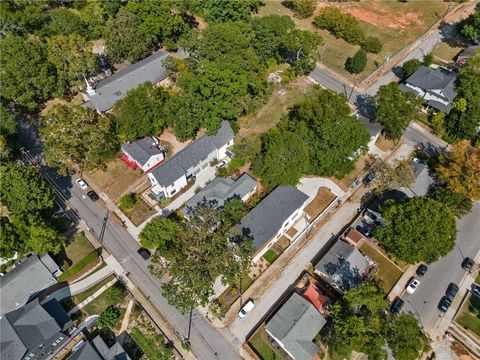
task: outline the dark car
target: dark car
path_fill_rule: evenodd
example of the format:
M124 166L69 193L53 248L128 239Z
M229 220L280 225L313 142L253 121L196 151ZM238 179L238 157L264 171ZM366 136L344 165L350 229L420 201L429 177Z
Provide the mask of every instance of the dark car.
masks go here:
M99 197L96 192L92 190L87 193L87 196L92 200L90 201L95 202L100 199L99 198Z
M404 301L398 297L392 302L390 309L391 312L395 314L399 314L402 309L404 305Z
M151 256L151 254L149 250L145 248L139 248L137 251L137 252L144 260L148 260Z
M446 291L445 295L450 301L454 301L453 300L457 293L459 289L457 285L453 283L450 283Z
M367 186L375 179L375 175L374 173L370 173L368 174L367 174L363 180L364 185L368 185Z
M477 296L480 297L480 285L473 283L471 289L472 293Z
M421 277L425 275L428 269L427 265L423 264L422 264L417 268L416 273L417 275Z
M471 270L474 262L472 261L474 260L469 257L467 257L463 260L462 265L462 267L464 270L469 271Z
M451 304L451 300L447 297L445 295L441 300L438 306L438 309L443 312L446 312L449 308Z

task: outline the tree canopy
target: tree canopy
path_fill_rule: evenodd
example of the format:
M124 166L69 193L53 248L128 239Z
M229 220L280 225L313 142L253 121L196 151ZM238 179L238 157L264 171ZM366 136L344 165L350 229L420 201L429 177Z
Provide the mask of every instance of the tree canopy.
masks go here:
M454 215L450 209L443 204L433 199L415 197L398 204L392 203L384 205L381 210L385 223L384 228L377 228L375 235L380 244L402 261L412 264L424 261L430 263L447 254L453 249L456 237L456 225Z
M393 165L390 164L382 160L377 160L373 167L375 172L375 178L371 183L371 187L375 193L380 194L391 189L398 189L402 187L407 188L411 186L415 181L415 177L413 169L409 161L405 160L400 161Z
M473 13L461 23L461 28L460 33L464 36L469 40L473 42L480 40L480 5L477 4L474 13Z
M392 351L393 355L396 360L411 360L418 359L420 355L429 348L430 341L423 330L419 325L417 321L413 315L405 313L401 313L400 315L391 317L388 323L386 333L386 338L389 346Z
M118 147L112 124L108 117L102 117L95 112L77 105L71 107L64 105L56 105L50 109L43 119L42 126L40 130L40 134L44 143L44 148L45 160L49 166L54 166L59 168L60 173L66 174L71 170L85 170L92 169L99 166L106 160L114 155Z
M177 239L182 229L178 223L168 218L158 217L151 220L143 229L139 236L142 246L152 249L156 249L161 256L167 256L168 253L173 244Z
M347 58L345 65L345 68L351 73L357 74L363 71L365 68L367 61L367 56L366 51L362 48L361 48L353 55L355 56Z
M438 187L433 194L433 198L447 206L453 212L455 216L459 217L463 216L467 214L471 211L473 204L472 200L464 194L458 193L450 190L444 187Z
M203 11L206 12L206 20L210 23L215 23L235 21L248 21L250 18L252 13L256 13L261 5L261 1L257 0L229 1L231 0L207 0L203 2Z
M397 141L402 136L403 132L409 124L409 123L417 118L421 105L421 100L416 97L414 93L408 92L405 93L400 90L398 83L394 82L381 86L374 98L375 116L375 120L382 125L383 125L386 136Z

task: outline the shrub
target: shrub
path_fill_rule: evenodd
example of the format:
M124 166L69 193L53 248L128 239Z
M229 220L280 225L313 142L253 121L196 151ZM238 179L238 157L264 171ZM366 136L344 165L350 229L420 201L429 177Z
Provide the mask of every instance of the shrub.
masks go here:
M383 47L382 44L378 38L369 36L365 40L361 45L363 49L367 52L377 54L381 51Z
M296 17L301 18L306 18L312 16L316 6L316 0L293 0L290 2L290 6L294 12Z
M314 20L314 25L319 28L328 30L335 36L343 39L349 43L361 45L365 40L365 35L363 31L359 26L358 20L352 14L344 14L338 8L332 7L325 7Z
M346 69L351 73L357 74L363 71L366 65L367 61L367 55L365 50L361 48L357 51L353 57L349 57L346 61L345 66Z
M137 201L137 197L135 193L131 193L123 196L122 197L120 200L119 206L122 211L124 211L129 210L133 208Z
M422 64L421 64L420 60L416 59L412 59L407 61L402 65L402 70L404 78L408 78L410 76L418 70Z
M430 54L428 54L424 56L422 64L425 66L430 66L433 62L433 56L430 52Z
M109 306L100 316L97 321L97 324L99 328L107 328L112 329L116 327L119 319L120 317L120 310L115 307L111 306Z
M107 300L110 305L114 305L120 302L122 299L124 295L124 288L122 284L120 283L116 283L108 289L105 293L106 300Z

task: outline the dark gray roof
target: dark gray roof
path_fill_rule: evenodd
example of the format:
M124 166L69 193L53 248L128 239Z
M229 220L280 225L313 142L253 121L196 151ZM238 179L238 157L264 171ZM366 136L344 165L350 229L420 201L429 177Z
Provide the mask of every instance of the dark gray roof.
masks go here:
M442 68L433 68L422 66L405 81L407 83L425 90L427 91L432 90L441 90L439 94L449 101L453 101L457 94L455 88L455 84L458 74L455 72Z
M0 332L1 334L0 359L22 359L21 353L25 354L26 351L37 352L40 345L49 346L52 339L57 339L61 332L66 330L73 325L68 316L58 302L54 299L41 303L37 299L18 309L5 314L0 319Z
M128 90L138 87L141 84L149 81L154 84L167 78L166 70L162 63L165 58L169 56L169 52L159 51L146 58L121 70L105 79L102 80L95 85L95 94L89 95L85 90L84 93L89 99L91 104L86 103L82 106L91 108L92 104L99 112L105 112L114 106L116 102L126 96Z
M466 49L461 52L458 56L461 57L468 57L475 54L480 48L480 45L471 45Z
M123 348L121 344L117 342L110 348L106 345L102 338L98 335L92 340L87 342L79 349L70 355L66 360L130 360L130 358Z
M293 293L291 297L286 301L278 311L266 324L266 328L276 339L280 340L289 353L296 359L308 360L313 358L320 348L313 342L314 337L316 336L326 323L326 320L312 304L297 293Z
M211 207L218 208L222 207L227 201L236 198L242 199L245 196L254 190L256 186L256 180L246 173L245 173L236 180L231 179L233 178L217 178L205 186L201 191L196 194L189 200L185 204L188 213L189 212L201 203Z
M284 221L292 215L297 209L301 207L308 198L308 196L299 190L289 184L288 186L278 186L268 195L252 210L243 218L238 226L242 232L252 238L255 249L258 250L280 230Z
M365 271L369 266L367 259L353 246L339 239L332 247L319 261L314 267L317 270L329 278L342 290L346 290L359 285L363 277Z
M38 255L34 254L24 258L17 263L13 269L0 278L0 315L12 310L24 304L30 298L39 292L49 287L57 282L50 269L53 261L47 261L46 257L43 258L46 263L42 262Z
M435 179L431 176L430 171L427 165L420 163L412 161L411 164L414 174L415 178L414 182L410 188L401 188L400 190L406 194L410 198L417 196L423 197L427 194L431 186L435 183Z
M366 128L371 137L375 136L381 132L383 128L382 125L372 121L366 117L362 115L358 114L357 118Z
M151 157L162 153L156 145L155 140L151 137L145 137L145 138L130 142L123 143L121 147L123 151L129 155L143 167Z
M189 145L160 165L151 171L151 173L160 185L167 187L186 174L187 170L207 158L210 153L217 149L219 149L233 139L234 134L228 121L223 121L216 135L204 136Z

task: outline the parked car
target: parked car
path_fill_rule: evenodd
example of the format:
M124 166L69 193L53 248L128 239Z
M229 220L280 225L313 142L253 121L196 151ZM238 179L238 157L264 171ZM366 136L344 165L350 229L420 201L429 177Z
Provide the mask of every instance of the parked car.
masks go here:
M392 303L390 309L391 312L395 314L399 314L403 307L404 306L404 302L401 298L397 297Z
M219 162L216 166L217 169L220 169L226 166L227 166L227 161L223 160Z
M450 301L454 301L453 300L457 293L459 289L457 285L451 282L447 288L445 295Z
M451 300L447 298L449 297L444 296L441 300L438 306L438 307L440 311L445 313L449 308L451 304Z
M254 303L252 299L249 299L243 306L239 312L239 317L241 318L245 318L251 310L255 307Z
M149 250L145 248L142 247L138 249L137 252L144 260L148 260L151 256L151 254Z
M82 179L80 178L75 181L79 187L83 190L86 190L88 188L88 184Z
M425 275L428 270L428 269L427 265L423 264L422 264L417 268L416 273L417 275L421 277Z
M474 263L473 259L469 257L467 257L463 260L462 264L462 268L467 271L471 271L472 267Z
M372 173L367 174L363 180L364 185L368 186L375 178L375 173L374 173L370 172Z
M91 200L93 202L95 202L100 199L99 198L98 194L94 191L92 190L88 192L87 195Z
M471 289L472 293L477 296L480 297L480 285L479 285L475 283L473 283Z
M413 278L409 283L406 290L408 292L406 293L412 294L414 293L420 284L420 281L415 278Z

